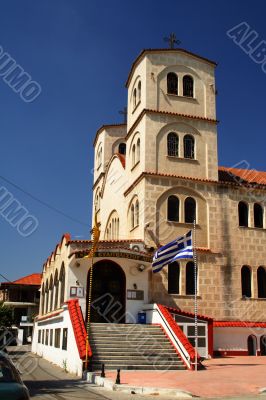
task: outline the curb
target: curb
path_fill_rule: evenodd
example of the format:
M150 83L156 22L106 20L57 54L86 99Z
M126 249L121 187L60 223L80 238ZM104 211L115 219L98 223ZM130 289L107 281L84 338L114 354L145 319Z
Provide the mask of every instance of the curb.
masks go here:
M146 387L134 386L122 385L124 384L119 385L115 384L112 380L107 378L103 378L95 373L89 372L84 377L87 382L91 384L94 384L98 386L103 387L109 390L122 392L130 394L164 395L168 395L173 396L177 398L184 399L193 398L197 396L195 396L188 392L180 389L152 387Z

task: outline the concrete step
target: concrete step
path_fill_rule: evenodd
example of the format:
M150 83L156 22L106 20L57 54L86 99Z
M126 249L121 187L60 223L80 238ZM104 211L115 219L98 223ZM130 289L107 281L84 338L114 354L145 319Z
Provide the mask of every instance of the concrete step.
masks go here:
M135 349L127 349L123 350L118 348L116 349L99 349L95 348L93 349L92 350L93 354L102 354L102 355L106 354L110 354L110 356L113 354L120 354L124 355L128 357L128 356L137 354L139 351ZM155 349L151 349L148 347L144 348L146 349L138 349L141 350L141 354L157 354L155 355L162 354L177 354L174 349L175 348Z
M126 331L122 330L108 330L98 331L92 330L88 333L90 333L90 335L114 335L133 336L152 335L164 335L164 332L161 330L130 330Z
M153 353L141 353L139 354L131 354L130 360L135 359L148 358L152 359L155 358L165 360L173 359L178 360L177 355L176 353L157 353L159 354ZM101 354L97 353L93 354L93 359L97 359L124 359L128 360L129 358L129 354L113 353L104 354L100 353Z
M126 370L153 370L151 371L160 370L186 370L187 368L183 365L175 365L173 364L169 365L169 362L167 365L163 364L157 364L153 366L152 364L135 364L133 363L130 365L111 363L104 363L106 371L107 370L115 370L120 369L121 371ZM94 363L93 362L92 367L94 371L101 370L102 364L103 363Z
M166 343L169 345L171 344L167 342L167 338L148 339L148 338L144 340L120 340L116 338L113 337L109 339L111 340L106 340L106 338L93 339L89 339L90 345L93 346L93 345L98 346L103 346L105 345L109 347L108 345L110 344L116 347L120 345L120 346L124 347L128 346L133 347L141 347L147 345L152 346L156 346L154 345L160 346Z
M152 370L157 369L162 370L175 369L173 370L186 369L178 354L176 353L169 340L160 326L152 325L116 324L91 324L91 328L89 336L89 340L93 355L92 360L93 370L101 369L103 363L106 369L125 369Z
M103 346L95 345L90 344L92 351L95 352L99 350L102 350L107 352L114 351L122 351L123 353L128 352L150 351L155 352L171 351L175 349L168 343L163 343L158 345L156 342L156 346L151 344L139 345L127 344L129 343L122 345L109 343Z
M160 328L160 325L152 324L134 324L128 323L128 324L110 323L92 323L91 322L90 327L95 328L107 328L111 326L115 328L119 327L120 328L125 328L140 327L144 327L148 329L151 328Z

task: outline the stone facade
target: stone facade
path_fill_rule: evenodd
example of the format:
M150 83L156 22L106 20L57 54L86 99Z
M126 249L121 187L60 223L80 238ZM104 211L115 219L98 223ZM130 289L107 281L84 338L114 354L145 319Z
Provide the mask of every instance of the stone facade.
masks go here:
M263 220L263 228L254 228L253 209L254 203L262 204L265 192L263 186L252 190L244 183L224 181L219 178L216 119L214 63L182 50L146 50L133 64L127 83L128 93L128 124L124 126L109 126L101 128L96 135L95 144L95 164L93 198L93 212L97 212L98 220L101 224L101 240L127 240L136 239L144 241L147 251L166 243L191 229L193 225L184 221L184 202L187 197L193 197L196 202L196 235L198 263L198 298L199 312L219 320L235 320L266 321L264 312L266 299L258 298L257 268L266 264L266 224ZM179 307L183 310L193 312L194 302L193 296L186 294L186 261L181 261L180 266L180 287L179 294L168 294L168 271L167 267L157 274L149 274L149 301ZM167 199L171 194L179 198L180 206L178 222L167 221ZM242 297L241 276L241 269L245 264L251 268L251 298ZM167 134L174 131L179 137L178 156L168 156L167 151ZM238 206L240 200L249 204L249 227L239 227ZM182 95L182 80L185 74L193 77L194 95L190 98ZM195 141L195 153L193 158L184 158L184 135L191 135ZM167 75L170 71L178 75L178 94L167 94ZM121 142L126 143L126 155L118 154L118 147ZM132 209L139 214L132 225ZM102 147L102 157L99 161L99 151Z

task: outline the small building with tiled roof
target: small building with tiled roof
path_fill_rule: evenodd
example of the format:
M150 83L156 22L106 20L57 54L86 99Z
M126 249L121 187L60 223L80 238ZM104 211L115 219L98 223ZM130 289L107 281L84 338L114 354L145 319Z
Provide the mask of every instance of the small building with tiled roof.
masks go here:
M141 52L131 67L126 85L127 91L127 124L105 124L97 131L94 142L94 173L92 211L92 226L96 219L100 230L99 244L93 258L89 257L93 244L90 240L76 241L65 235L43 266L40 312L36 320L35 351L51 359L54 342L53 326L66 336L66 328L72 338L76 338L76 354L82 361L95 351L88 346L84 356L84 327L81 322L81 315L89 333L90 324L115 323L123 324L136 323L142 311L146 312L147 322L162 326L186 366L192 369L198 359L198 353L202 357L230 354L266 354L266 318L264 313L266 298L266 220L265 215L266 173L253 170L244 162L228 168L218 165L216 101L215 62L183 49L149 49ZM166 266L158 273L152 273L151 263L155 250L191 230L194 220L197 258L197 275L195 280L193 261L184 259ZM194 315L196 287L199 318L198 348L193 352L195 342ZM57 348L57 364L68 355Z
M14 323L13 329L15 332L17 343L23 344L31 342L33 325L33 321L39 311L40 291L42 277L42 273L34 273L23 277L22 277L14 281L6 281L0 283L0 301L3 301L5 305L12 308Z

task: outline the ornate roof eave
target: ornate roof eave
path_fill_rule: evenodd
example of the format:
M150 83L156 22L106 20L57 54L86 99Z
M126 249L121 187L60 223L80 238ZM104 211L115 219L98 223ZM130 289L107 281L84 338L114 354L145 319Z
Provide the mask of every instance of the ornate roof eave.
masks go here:
M149 254L144 252L132 250L127 248L120 247L114 248L115 247L111 247L109 248L101 248L96 251L94 257L94 259L101 258L124 258L131 259L144 262L151 263L152 259L152 255ZM70 254L69 257L75 256L76 259L81 259L85 257L85 256L89 254L89 250L84 250L82 251L76 251Z
M219 187L232 187L238 189L249 190L253 189L251 190L266 191L266 185L246 182L237 183L237 181L233 182L218 180L214 180L194 177L190 177L172 174L161 173L145 171L140 174L130 186L124 193L124 196L127 196L143 178L151 177L166 178L170 178L184 180L197 182L209 184L213 184Z
M145 49L141 51L133 63L130 70L127 80L125 84L125 87L129 88L128 87L130 83L134 72L137 66L144 56L148 54L157 53L161 53L165 52L170 53L182 53L186 55L190 56L194 58L199 59L215 67L217 66L217 63L204 57L198 55L187 50L181 48L171 49L163 48L165 49Z
M214 124L218 124L219 122L218 120L205 117L198 116L189 114L177 113L172 112L168 111L149 109L144 108L141 112L132 126L129 130L125 138L126 141L129 138L144 115L149 114L155 114L166 115L172 117L176 117L201 121Z

